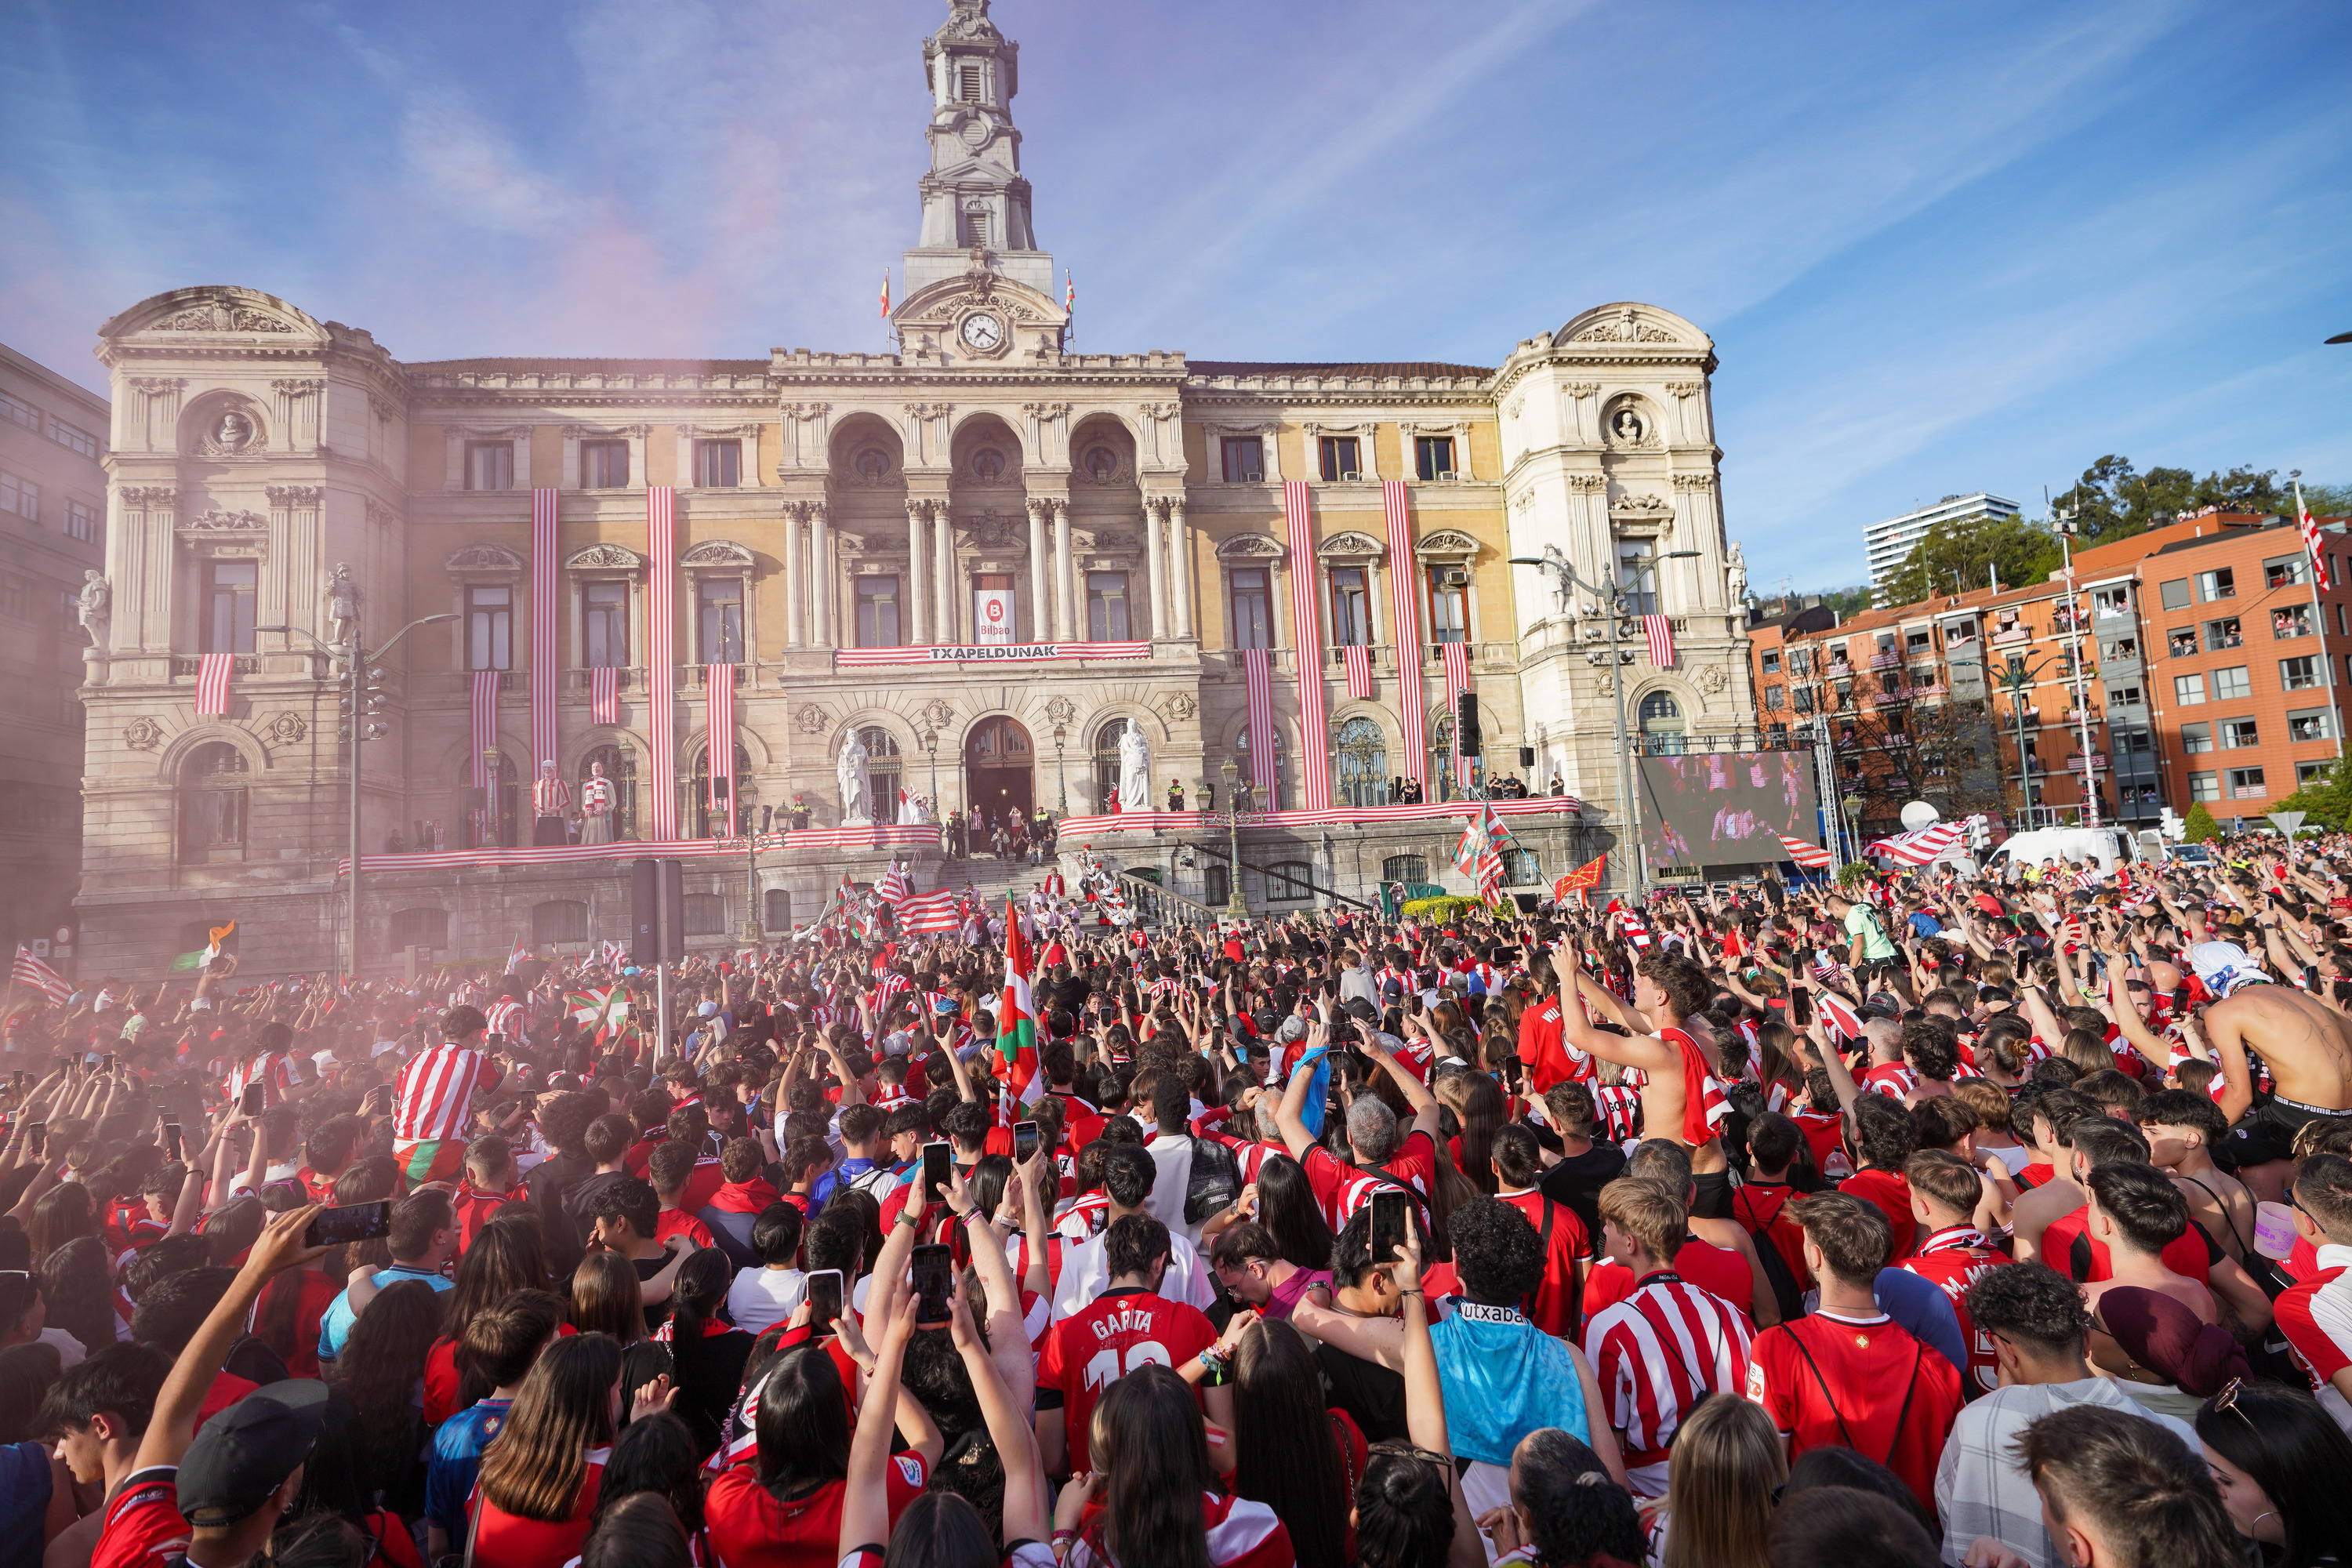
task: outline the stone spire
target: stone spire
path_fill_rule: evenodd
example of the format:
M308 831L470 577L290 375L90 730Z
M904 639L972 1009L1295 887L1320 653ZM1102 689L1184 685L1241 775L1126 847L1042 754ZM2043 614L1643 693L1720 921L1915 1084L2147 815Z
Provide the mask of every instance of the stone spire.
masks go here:
M1055 282L1052 257L1037 248L1032 226L1030 184L1020 173L1020 132L1013 127L1009 106L1018 89L1018 44L1006 39L988 15L990 0L950 0L949 19L921 47L933 103L928 132L932 165L920 183L921 221L918 245L905 254L905 295L909 298L927 284L966 272L974 246L984 247L999 274L1051 295Z

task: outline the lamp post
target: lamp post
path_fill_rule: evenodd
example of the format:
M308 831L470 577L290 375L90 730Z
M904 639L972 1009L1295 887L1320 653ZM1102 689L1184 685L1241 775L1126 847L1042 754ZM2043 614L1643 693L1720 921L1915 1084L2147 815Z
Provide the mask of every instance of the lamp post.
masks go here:
M756 863L758 841L753 816L757 800L757 787L748 779L739 779L736 783L738 794L733 808L739 818L747 851L747 879L742 939L749 945L759 946L764 936L759 915Z
M360 969L360 918L362 874L361 750L362 741L387 735L388 724L374 716L383 710L386 700L370 688L382 686L385 671L376 665L416 626L457 619L453 612L413 619L382 645L371 651L362 647L356 620L352 621L348 640L330 645L304 628L278 626L257 627L257 631L300 633L341 669L337 682L346 689L341 701L343 716L340 736L350 747L348 823L349 884L348 891L347 973L356 977Z
M1066 817L1068 814L1066 773L1064 758L1066 724L1056 722L1053 731L1056 759L1058 801L1057 815Z
M1531 565L1556 574L1564 608L1578 589L1598 596L1606 628L1607 647L1605 656L1597 650L1587 657L1595 668L1606 664L1611 678L1619 790L1619 821L1631 830L1635 858L1635 893L1647 885L1646 850L1641 841L1638 805L1633 786L1622 679L1618 673L1628 656L1620 647L1621 622L1630 617L1621 583L1606 577L1598 584L1583 581L1557 546L1548 545L1540 558L1513 557L1509 563ZM1678 551L1661 555L1622 556L1621 565L1631 566L1637 574L1659 561L1697 557L1697 551Z
M1225 784L1226 812L1229 838L1229 895L1227 902L1227 915L1237 921L1247 921L1248 911L1242 889L1242 871L1238 849L1238 816L1236 790L1239 770L1234 761L1229 757L1223 763L1220 770Z
M929 762L929 797L930 808L936 815L940 808L940 795L937 767L939 736L936 729L925 729L918 732L919 743L928 755Z

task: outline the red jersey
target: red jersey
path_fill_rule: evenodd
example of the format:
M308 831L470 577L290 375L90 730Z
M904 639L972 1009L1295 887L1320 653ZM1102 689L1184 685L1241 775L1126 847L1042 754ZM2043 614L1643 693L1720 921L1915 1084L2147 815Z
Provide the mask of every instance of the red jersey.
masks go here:
M1063 1408L1072 1474L1087 1470L1087 1436L1092 1411L1104 1386L1138 1366L1151 1363L1179 1368L1216 1342L1216 1331L1198 1308L1164 1299L1140 1285L1109 1289L1085 1309L1053 1326L1039 1359L1036 1393L1037 1409Z
M445 1042L419 1055L400 1072L397 1081L398 1101L394 1128L394 1143L455 1139L463 1136L473 1094L494 1089L502 1079L502 1071L484 1053Z
M1947 1435L1962 1403L1959 1374L1951 1363L1881 1313L1865 1318L1818 1312L1758 1334L1751 1348L1747 1395L1764 1409L1788 1441L1790 1459L1816 1447L1843 1446L1887 1466L1908 1485L1932 1517L1936 1506L1935 1478Z
M1636 1467L1662 1463L1681 1417L1706 1394L1736 1394L1744 1387L1753 1330L1748 1318L1721 1297L1690 1284L1671 1270L1648 1275L1627 1298L1595 1314L1586 1334L1586 1348L1603 1399L1608 1425L1623 1434L1624 1462Z
M2114 1277L2108 1246L2088 1235L2086 1205L2057 1218L2045 1228L2038 1255L2044 1263L2081 1283L2101 1281ZM2168 1269L2206 1284L2215 1250L2201 1230L2193 1224L2161 1249L2158 1259Z
M726 1181L716 1154L698 1158L679 1201L679 1207L689 1214L696 1214L710 1204Z
M2352 1249L2332 1245L2326 1248L2324 1267L2315 1259L2313 1272L2278 1297L2274 1304L2276 1323L2288 1341L2298 1366L2304 1370L2322 1406L2342 1423L2347 1414L2344 1398L2332 1384L2334 1376L2352 1363L2352 1314L2344 1289L2325 1289L2345 1275L2345 1258Z
M460 1239L459 1252L471 1247L484 1226L499 1208L520 1195L514 1192L483 1192L462 1183L451 1201Z
M1590 1077L1594 1069L1590 1056L1580 1050L1571 1051L1564 1043L1560 999L1554 994L1529 1007L1521 1015L1517 1058L1527 1067L1533 1092L1538 1097L1559 1082Z
M711 1247L718 1245L708 1226L692 1213L682 1209L661 1209L657 1213L655 1240L664 1244L674 1235L684 1234L692 1237L698 1247Z
M1802 1252L1803 1232L1787 1208L1798 1194L1793 1187L1785 1183L1748 1182L1733 1194L1733 1216L1760 1246L1772 1245L1786 1264L1791 1279L1801 1287L1808 1278Z
M1687 1236L1673 1262L1674 1270L1679 1278L1729 1302L1753 1323L1755 1270L1743 1255ZM1636 1283L1631 1268L1608 1258L1596 1261L1588 1272L1583 1308L1588 1322L1606 1308L1633 1295Z
M1853 1167L1842 1145L1843 1118L1839 1111L1820 1112L1807 1108L1795 1110L1789 1113L1808 1142L1817 1168L1824 1178L1832 1182L1841 1181L1853 1173Z
M159 1568L181 1555L192 1533L177 1505L176 1467L152 1467L133 1472L106 1508L101 1532L90 1560L93 1568Z
M1916 1230L1907 1183L1900 1173L1872 1168L1863 1170L1839 1183L1837 1190L1872 1204L1886 1216L1893 1237L1892 1261L1900 1263L1916 1250Z
M586 1468L570 1515L554 1522L514 1517L490 1502L481 1494L478 1479L468 1501L468 1512L474 1515L472 1558L482 1568L541 1568L546 1564L562 1563L577 1555L589 1530L600 1489L602 1473L610 1453L609 1447L596 1447L586 1453Z
M834 1568L839 1561L841 1512L847 1482L835 1479L791 1502L780 1500L757 1479L756 1461L731 1466L709 1483L704 1508L710 1547L719 1568ZM928 1471L919 1454L909 1452L892 1455L885 1467L887 1515L893 1529L905 1510L924 1489Z
M1915 1256L1904 1261L1901 1267L1940 1286L1952 1305L1968 1354L1967 1392L1972 1397L1991 1392L1998 1384L1997 1359L1991 1335L1974 1330L1966 1303L1967 1291L1978 1279L2011 1259L1985 1246L1983 1235L1972 1225L1961 1225L1937 1231L1921 1243Z
M1324 1208L1327 1221L1337 1234L1380 1188L1404 1186L1420 1200L1421 1223L1428 1223L1427 1197L1435 1179L1435 1142L1425 1131L1410 1132L1398 1151L1381 1166L1346 1166L1318 1145L1308 1150L1303 1163L1310 1186Z
M1544 1332L1571 1339L1577 1334L1580 1303L1577 1288L1577 1265L1590 1252L1590 1238L1580 1217L1568 1206L1547 1200L1539 1191L1529 1190L1500 1196L1502 1202L1521 1211L1543 1240L1549 1214L1549 1233L1543 1278L1525 1305L1526 1315Z
M1297 1558L1286 1527L1266 1505L1234 1496L1203 1493L1202 1507L1209 1560L1215 1568L1292 1568ZM1107 1549L1101 1547L1095 1528L1101 1510L1097 1502L1082 1516L1080 1538L1071 1544L1066 1568L1117 1568Z

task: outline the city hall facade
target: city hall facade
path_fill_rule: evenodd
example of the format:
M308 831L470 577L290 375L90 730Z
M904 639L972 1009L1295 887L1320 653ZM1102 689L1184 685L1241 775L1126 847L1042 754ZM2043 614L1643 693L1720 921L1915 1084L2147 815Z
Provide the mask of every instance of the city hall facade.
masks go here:
M113 387L105 588L88 666L81 967L142 973L234 916L257 968L327 968L340 942L350 774L330 645L356 625L370 648L426 616L383 661L382 710L362 716L361 837L369 856L360 949L383 963L412 945L457 957L627 931L623 866L497 855L533 840L532 781L548 760L577 804L592 773L613 783L616 837L698 841L763 826L842 826L844 751L866 752L876 821L899 819L901 790L948 813L1104 815L1129 729L1146 741L1152 805L1228 805L1227 765L1247 785L1240 891L1260 913L1370 897L1382 879L1464 885L1448 863L1460 820L1379 816L1412 783L1433 802L1511 774L1541 795L1556 778L1581 807L1513 816L1512 880L1530 887L1617 843L1616 679L1634 729L1727 738L1753 725L1738 556L1721 518L1706 334L1653 305L1603 304L1509 347L1496 364L1213 363L1169 350L1075 353L1052 258L1037 245L1012 114L1018 55L978 0L960 0L923 49L930 155L888 355L791 348L741 360L490 358L408 363L371 335L242 287L183 288L131 306L99 330ZM808 921L842 869L866 875L889 851L786 838L761 858L688 857L691 928L715 942ZM1223 817L1089 835L1103 859L1219 908L1229 893ZM1601 606L1528 559L1552 551L1587 582L1622 582L1629 608L1670 617L1677 658L1607 666ZM711 686L732 731L735 820L712 804ZM1454 757L1454 696L1475 700L1483 760ZM916 852L919 888L940 876L936 846Z

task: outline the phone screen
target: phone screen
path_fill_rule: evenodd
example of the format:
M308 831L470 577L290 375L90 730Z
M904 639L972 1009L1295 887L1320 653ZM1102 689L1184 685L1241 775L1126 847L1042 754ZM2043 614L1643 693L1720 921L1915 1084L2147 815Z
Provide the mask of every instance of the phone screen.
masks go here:
M812 1271L806 1278L807 1295L811 1309L811 1328L817 1335L832 1334L834 1322L842 1314L844 1301L842 1272L837 1269Z
M26 1137L28 1144L38 1144L45 1139L47 1129L47 1121L37 1121L28 1124L26 1129Z
M313 1217L306 1232L306 1247L333 1246L377 1238L388 1235L391 1226L393 1204L388 1200L326 1209Z
M181 1124L174 1122L167 1122L163 1125L164 1145L168 1160L176 1163L183 1159L183 1130Z
M951 1154L950 1143L944 1142L925 1142L921 1151L920 1201L926 1205L938 1202L948 1183L951 1168Z
M103 1069L110 1074L116 1070L117 1063L117 1055L113 1053L106 1053L103 1058Z
M1013 1127L1014 1160L1016 1164L1026 1163L1034 1154L1038 1145L1039 1138L1038 1123L1032 1121L1017 1122Z
M1790 1021L1792 1026L1801 1029L1809 1026L1811 1018L1811 1012L1809 991L1801 988L1791 989L1790 995Z
M919 1327L949 1323L951 1316L950 1297L953 1286L953 1260L950 1247L943 1245L921 1245L913 1248L911 1281L917 1303L916 1322Z
M1395 1261L1401 1257L1401 1247L1405 1237L1408 1194L1400 1189L1381 1189L1372 1194L1370 1244L1370 1259L1375 1264Z
M259 1116L265 1109L266 1086L257 1082L247 1086L241 1093L240 1112L248 1117Z

